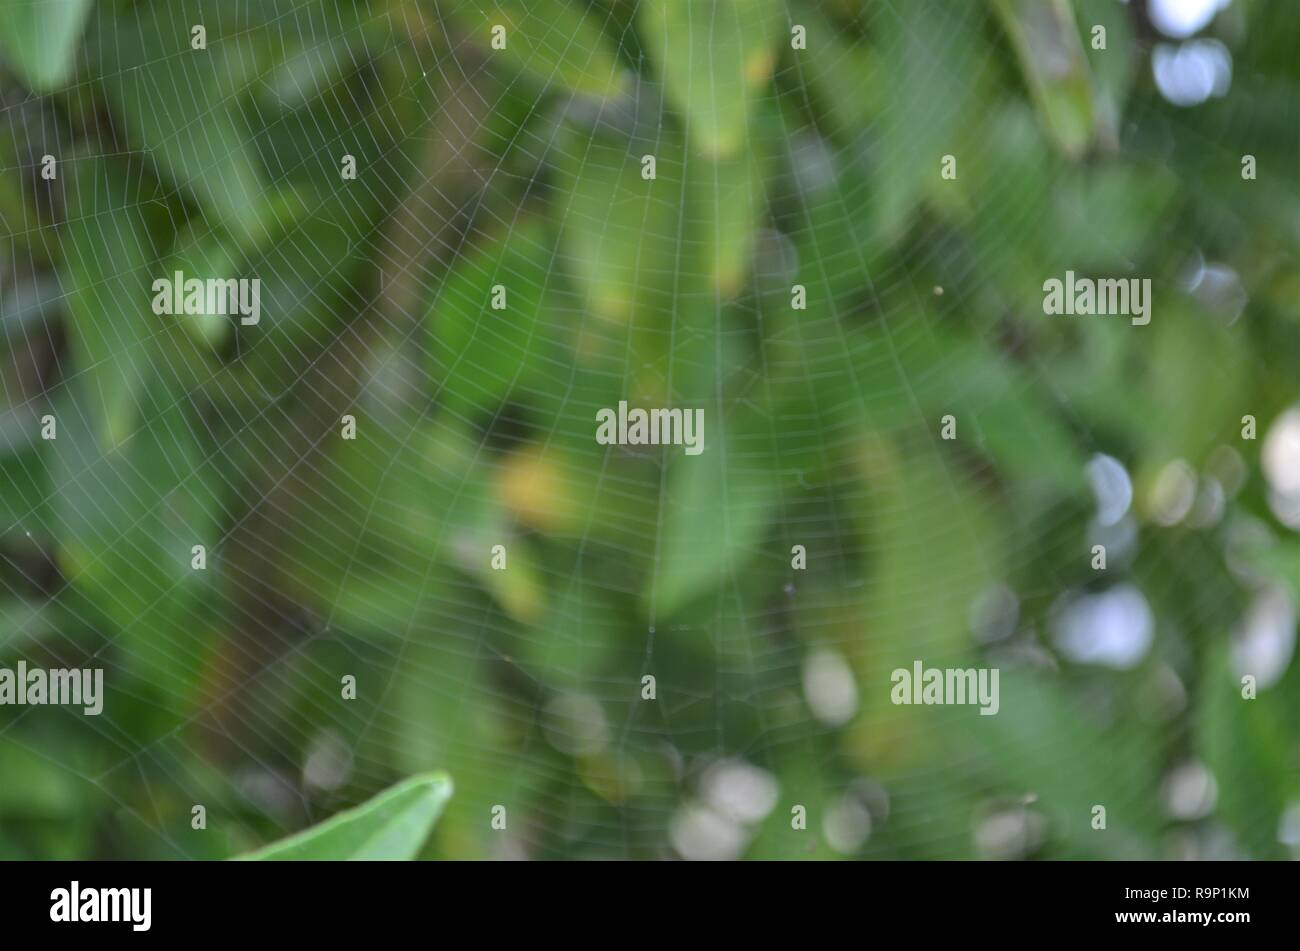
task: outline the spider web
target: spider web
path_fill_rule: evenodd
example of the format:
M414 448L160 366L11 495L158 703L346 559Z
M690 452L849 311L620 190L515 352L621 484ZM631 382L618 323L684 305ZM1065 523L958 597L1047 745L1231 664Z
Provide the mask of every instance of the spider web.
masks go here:
M703 159L704 138L680 105L705 85L715 101L712 62L688 62L677 87L665 83L654 30L638 3L582 5L625 85L617 96L575 93L565 69L599 64L602 53L558 32L543 6L516 6L505 57L488 42L495 8L470 2L441 4L167 3L154 11L97 7L76 81L56 107L36 96L4 103L14 155L40 156L58 144L56 182L37 182L31 160L4 169L49 201L11 233L13 285L40 290L24 323L7 321L11 364L43 368L34 380L6 372L6 647L46 666L104 667L106 710L99 718L45 706L5 710L2 741L43 767L55 793L48 808L96 829L92 854L213 858L246 849L367 798L404 774L445 767L458 789L430 854L489 857L967 855L1010 817L1026 842L1076 803L1004 761L1028 756L1045 774L1089 778L1077 759L1141 755L1138 739L1106 723L1070 747L993 728L970 709L915 711L890 704L887 671L912 660L1035 671L1054 662L1045 629L1061 594L1092 586L1085 553L1099 538L1119 552L1121 571L1142 555L1151 602L1179 596L1156 571L1171 557L1042 495L1022 469L1050 469L1061 445L1033 414L998 409L1048 404L1076 458L1119 451L1060 373L1113 327L1052 336L1009 318L1070 260L1064 236L1042 253L1062 266L1008 291L1007 234L1045 234L1062 210L1022 196L1024 183L1000 164L1034 112L996 20L982 4L951 5L930 21L890 2L790 6L773 35L771 76L753 93L739 154L767 157L741 279L723 289L706 284L709 253L728 245L727 162ZM148 311L148 281L232 248L229 268L207 274L261 279L261 320L246 328L231 320L197 331ZM626 398L631 404L705 407L705 451L596 444L595 411ZM911 70L859 125L841 128L817 92L824 78L852 72L868 49L882 82L891 68ZM1016 90L1015 108L990 110L984 135L959 130L978 97L954 98L928 80L949 71L974 87ZM1001 718L1014 723L1057 712L1039 680L1007 688ZM807 53L788 51L788 30L808 10L836 27L835 46ZM937 189L940 156L958 155L964 231L951 227ZM1118 767L1106 780L1107 802L1147 798L1147 769ZM15 832L24 848L83 855L86 841ZM893 218L872 168L912 163L884 181L904 196ZM977 603L994 606L985 644L969 636ZM1011 356L968 365L954 327L987 353ZM673 567L700 544L706 584ZM53 446L36 446L42 414L58 419ZM1124 121L1139 131L1162 120L1136 105ZM940 437L940 406L957 417L958 441ZM806 311L789 309L790 285L811 290ZM207 569L189 570L191 545L206 546ZM576 248L606 248L602 274ZM656 155L660 176L642 179L641 155ZM610 184L608 205L591 201L591 181ZM190 828L190 806L202 804L208 828ZM791 808L808 810L806 833L791 828ZM503 312L488 306L488 288L510 295ZM491 568L493 545L505 545L508 568ZM357 699L342 699L341 677L356 677ZM792 546L807 548L808 569L793 569ZM356 418L356 440L341 439L342 417ZM206 51L189 43L195 23L207 31ZM339 175L343 155L355 155L355 179ZM504 830L491 827L495 805L508 811Z

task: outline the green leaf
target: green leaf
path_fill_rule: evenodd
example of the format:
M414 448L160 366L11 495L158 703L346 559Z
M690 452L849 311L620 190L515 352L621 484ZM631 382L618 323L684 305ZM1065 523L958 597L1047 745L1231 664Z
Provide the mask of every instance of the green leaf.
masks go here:
M884 110L886 102L880 58L874 48L865 42L844 36L841 28L809 2L791 2L790 18L807 29L807 51L785 51L792 71L812 93L819 122L835 137L845 143L852 142L872 118Z
M769 453L741 438L742 422L736 418L723 422L716 411L705 410L704 451L697 456L675 456L670 473L670 486L663 503L660 549L654 577L643 593L643 604L657 615L669 615L727 579L742 576L776 510L780 489L779 474ZM678 446L668 450L675 454L683 452Z
M31 444L17 451L0 453L0 538L10 536L24 536L28 530L43 534L51 501L48 470L50 455L47 450L48 442L39 447ZM18 422L10 428L26 423L26 434L39 433L34 420L14 417ZM16 436L10 446L18 440Z
M873 673L887 681L888 672L923 657L929 665L960 661L971 647L968 624L970 605L986 586L999 579L1003 561L1003 533L997 529L998 515L975 484L937 449L924 445L905 459L879 448L871 469L873 519L867 549L876 554L869 568L868 591L871 597L872 637L861 647Z
M1284 857L1276 835L1282 814L1295 788L1289 763L1293 741L1285 724L1294 721L1285 698L1278 689L1262 691L1255 699L1243 699L1240 683L1232 671L1226 647L1216 646L1204 669L1197 720L1198 747L1218 786L1217 812L1254 858L1267 859Z
M197 199L238 238L249 243L264 235L259 213L262 185L251 138L239 114L239 100L258 66L256 51L236 40L210 36L208 50L191 50L189 22L159 4L137 19L121 19L97 38L99 65L107 93L133 144L148 151L164 175Z
M533 378L544 363L540 354L551 349L546 329L538 325L544 298L552 281L551 270L555 246L534 217L512 226L509 234L486 244L482 249L462 257L433 296L428 317L433 379L446 382L436 392L445 412L462 413L493 411L512 390ZM501 310L491 309L492 288L499 283L506 289L506 307Z
M615 662L635 663L638 658L629 655L624 642L617 634L623 620L616 602L597 586L575 577L568 577L557 586L544 618L524 636L518 638L513 652L518 662L531 675L552 686L579 689L586 683L598 677Z
M157 379L158 371L152 369L149 384L142 391L140 420L115 449L103 450L90 432L94 395L72 381L56 404L59 437L51 443L52 534L58 541L58 562L63 575L85 602L88 615L105 622L121 647L125 664L173 701L197 678L203 637L209 632L209 615L196 607L213 572L191 569L192 545L206 544L210 570L217 542L217 471L198 442L197 423Z
M1155 469L1176 456L1201 461L1225 436L1239 432L1241 412L1238 408L1248 399L1254 370L1251 356L1242 345L1243 337L1232 328L1187 306L1182 298L1165 297L1163 305L1156 305L1150 326L1136 329L1153 332L1146 346L1150 359L1141 391L1135 388L1130 392L1141 400L1143 462Z
M1076 0L1077 20L1084 29L1084 50L1094 82L1094 97L1100 140L1109 148L1114 149L1118 144L1118 130L1124 109L1142 60L1139 56L1131 12L1126 5L1103 0ZM1091 31L1097 25L1106 29L1106 48L1100 50L1092 48Z
M261 204L265 238L242 260L242 274L261 278L261 323L245 329L281 347L299 345L303 338L317 339L331 331L340 317L339 295L354 269L358 251L352 235L371 226L356 213L351 203L326 187L318 190L303 188L264 195ZM270 354L258 351L259 362L250 368L263 374L279 372L283 359L273 346Z
M318 825L239 858L245 860L294 860L301 861L346 860L378 861L409 860L416 857L453 792L453 783L446 773L427 773L404 781L357 807L338 814Z
M935 184L943 155L960 151L956 136L963 122L968 120L977 97L986 50L976 42L981 20L974 5L941 3L934 0L910 0L881 13L878 34L880 54L879 84L884 88L890 108L882 112L873 127L879 136L878 153L873 162L875 220L881 236L893 241L899 237L915 205L923 196L926 186Z
M697 225L704 273L715 292L725 299L733 298L742 288L747 277L754 238L763 208L763 180L757 156L750 149L738 155L713 161L695 157L688 159L693 218Z
M72 73L76 48L91 6L91 0L10 0L0 7L0 43L10 64L30 87L39 92L48 91L65 83Z
M970 715L951 719L954 758L976 749L988 779L1013 796L1033 796L1034 808L1050 818L1053 834L1059 837L1068 857L1135 858L1151 852L1153 833L1159 826L1157 764L1149 752L1156 749L1157 738L1150 726L1133 716L1103 717L1074 701L1059 678L1006 668L1000 672L1000 712L991 716ZM1091 827L1091 810L1095 804L1105 805L1109 832L1101 835ZM1116 763L1127 764L1122 772L1113 768Z
M0 784L0 813L11 819L15 816L34 817L65 817L78 806L78 781L72 769L58 764L62 758L50 751L40 754L27 748L11 735L0 746L0 769L7 778L5 783Z
M98 157L88 157L66 164L72 179L64 238L65 258L63 275L69 295L73 351L77 374L90 393L96 438L105 449L114 449L133 429L137 413L136 400L148 371L148 340L157 331L159 318L151 314L147 267L151 256L147 224L140 195L129 184L133 179L125 163Z
M684 189L681 157L667 136L656 150L657 177L653 181L642 179L638 154L600 142L564 150L568 159L556 172L556 192L562 196L562 246L588 310L611 323L628 324L639 314L656 315L672 307L672 282L665 280L677 267L680 216L678 212Z
M1063 153L1072 158L1080 157L1097 137L1097 117L1088 65L1071 8L1065 0L993 0L993 4L1016 51L1025 79L1045 124Z
M206 229L188 228L177 237L173 259L159 271L164 275L171 275L178 271L188 275L219 276L224 277L238 274L240 261L232 241L220 233ZM212 350L219 350L234 332L233 317L215 313L188 315L182 318L183 329Z
M947 341L938 351L943 371L933 392L926 396L926 404L934 408L933 416L952 413L974 438L974 445L1023 486L1041 482L1057 490L1077 492L1083 488L1084 457L1067 426L1053 410L1051 401L1035 380L982 344Z
M1078 272L1089 270L1098 273L1130 267L1133 261L1141 260L1157 238L1157 230L1170 212L1170 205L1179 188L1178 178L1162 165L1133 162L1126 165L1108 164L1079 170L1055 184L1055 215L1051 227L1062 232L1056 252Z
M617 95L624 90L626 72L619 64L603 31L600 17L564 0L498 0L482 8L472 4L472 13L463 6L455 13L484 45L490 45L493 26L505 26L505 48L490 52L548 85L557 85L573 92L605 97Z
M639 8L645 43L653 55L670 101L686 116L694 147L711 156L735 155L747 142L751 113L773 73L776 36L785 14L780 3L775 0L643 0Z

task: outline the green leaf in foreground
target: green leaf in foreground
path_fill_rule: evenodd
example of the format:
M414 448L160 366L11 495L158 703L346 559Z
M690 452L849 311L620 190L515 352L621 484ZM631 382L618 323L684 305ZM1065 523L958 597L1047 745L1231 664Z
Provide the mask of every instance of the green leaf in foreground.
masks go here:
M322 823L240 858L247 860L411 860L418 854L453 791L452 781L446 773L429 773L413 777L400 783L361 805L338 814Z

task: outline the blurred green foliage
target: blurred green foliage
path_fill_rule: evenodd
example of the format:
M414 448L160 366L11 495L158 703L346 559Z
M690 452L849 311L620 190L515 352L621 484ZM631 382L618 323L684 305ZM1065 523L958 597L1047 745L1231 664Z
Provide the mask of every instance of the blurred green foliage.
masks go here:
M1068 857L1283 856L1297 837L1300 670L1290 660L1254 701L1241 700L1232 650L1260 593L1300 586L1300 540L1274 515L1256 447L1296 394L1299 18L1289 4L1234 0L1210 27L1235 64L1227 94L1184 109L1156 89L1146 4L1090 0L498 0L285 2L25 0L0 9L3 413L0 417L0 665L104 666L109 697L98 719L55 708L0 708L0 857L229 857L340 811L410 774L446 769L457 788L423 853L428 856ZM1152 645L1122 670L1069 657L1051 633L1068 596L1135 585L1152 615ZM1153 279L1153 323L1044 316L1041 284L1066 272ZM1001 668L1001 712L891 705L889 673L914 662ZM704 407L706 453L597 446L594 413L618 405ZM262 321L152 315L149 283L171 273L260 279ZM1099 526L1084 466L1099 452L1120 461L1133 482L1132 508L1119 526ZM1166 518L1170 465L1182 459L1214 506L1205 518ZM1014 592L1008 631L978 639L989 591ZM851 671L847 718L819 710L819 696L840 670ZM1188 763L1214 777L1205 809L1184 803ZM1213 262L1236 295L1186 279ZM390 806L427 831L421 796ZM1096 542L1113 552L1104 574L1089 565ZM1259 419L1260 441L1240 438L1245 414ZM943 415L956 415L958 440L939 439ZM807 310L791 309L791 284L807 288ZM495 284L508 288L506 311L488 307ZM207 570L190 569L194 544L207 546Z

